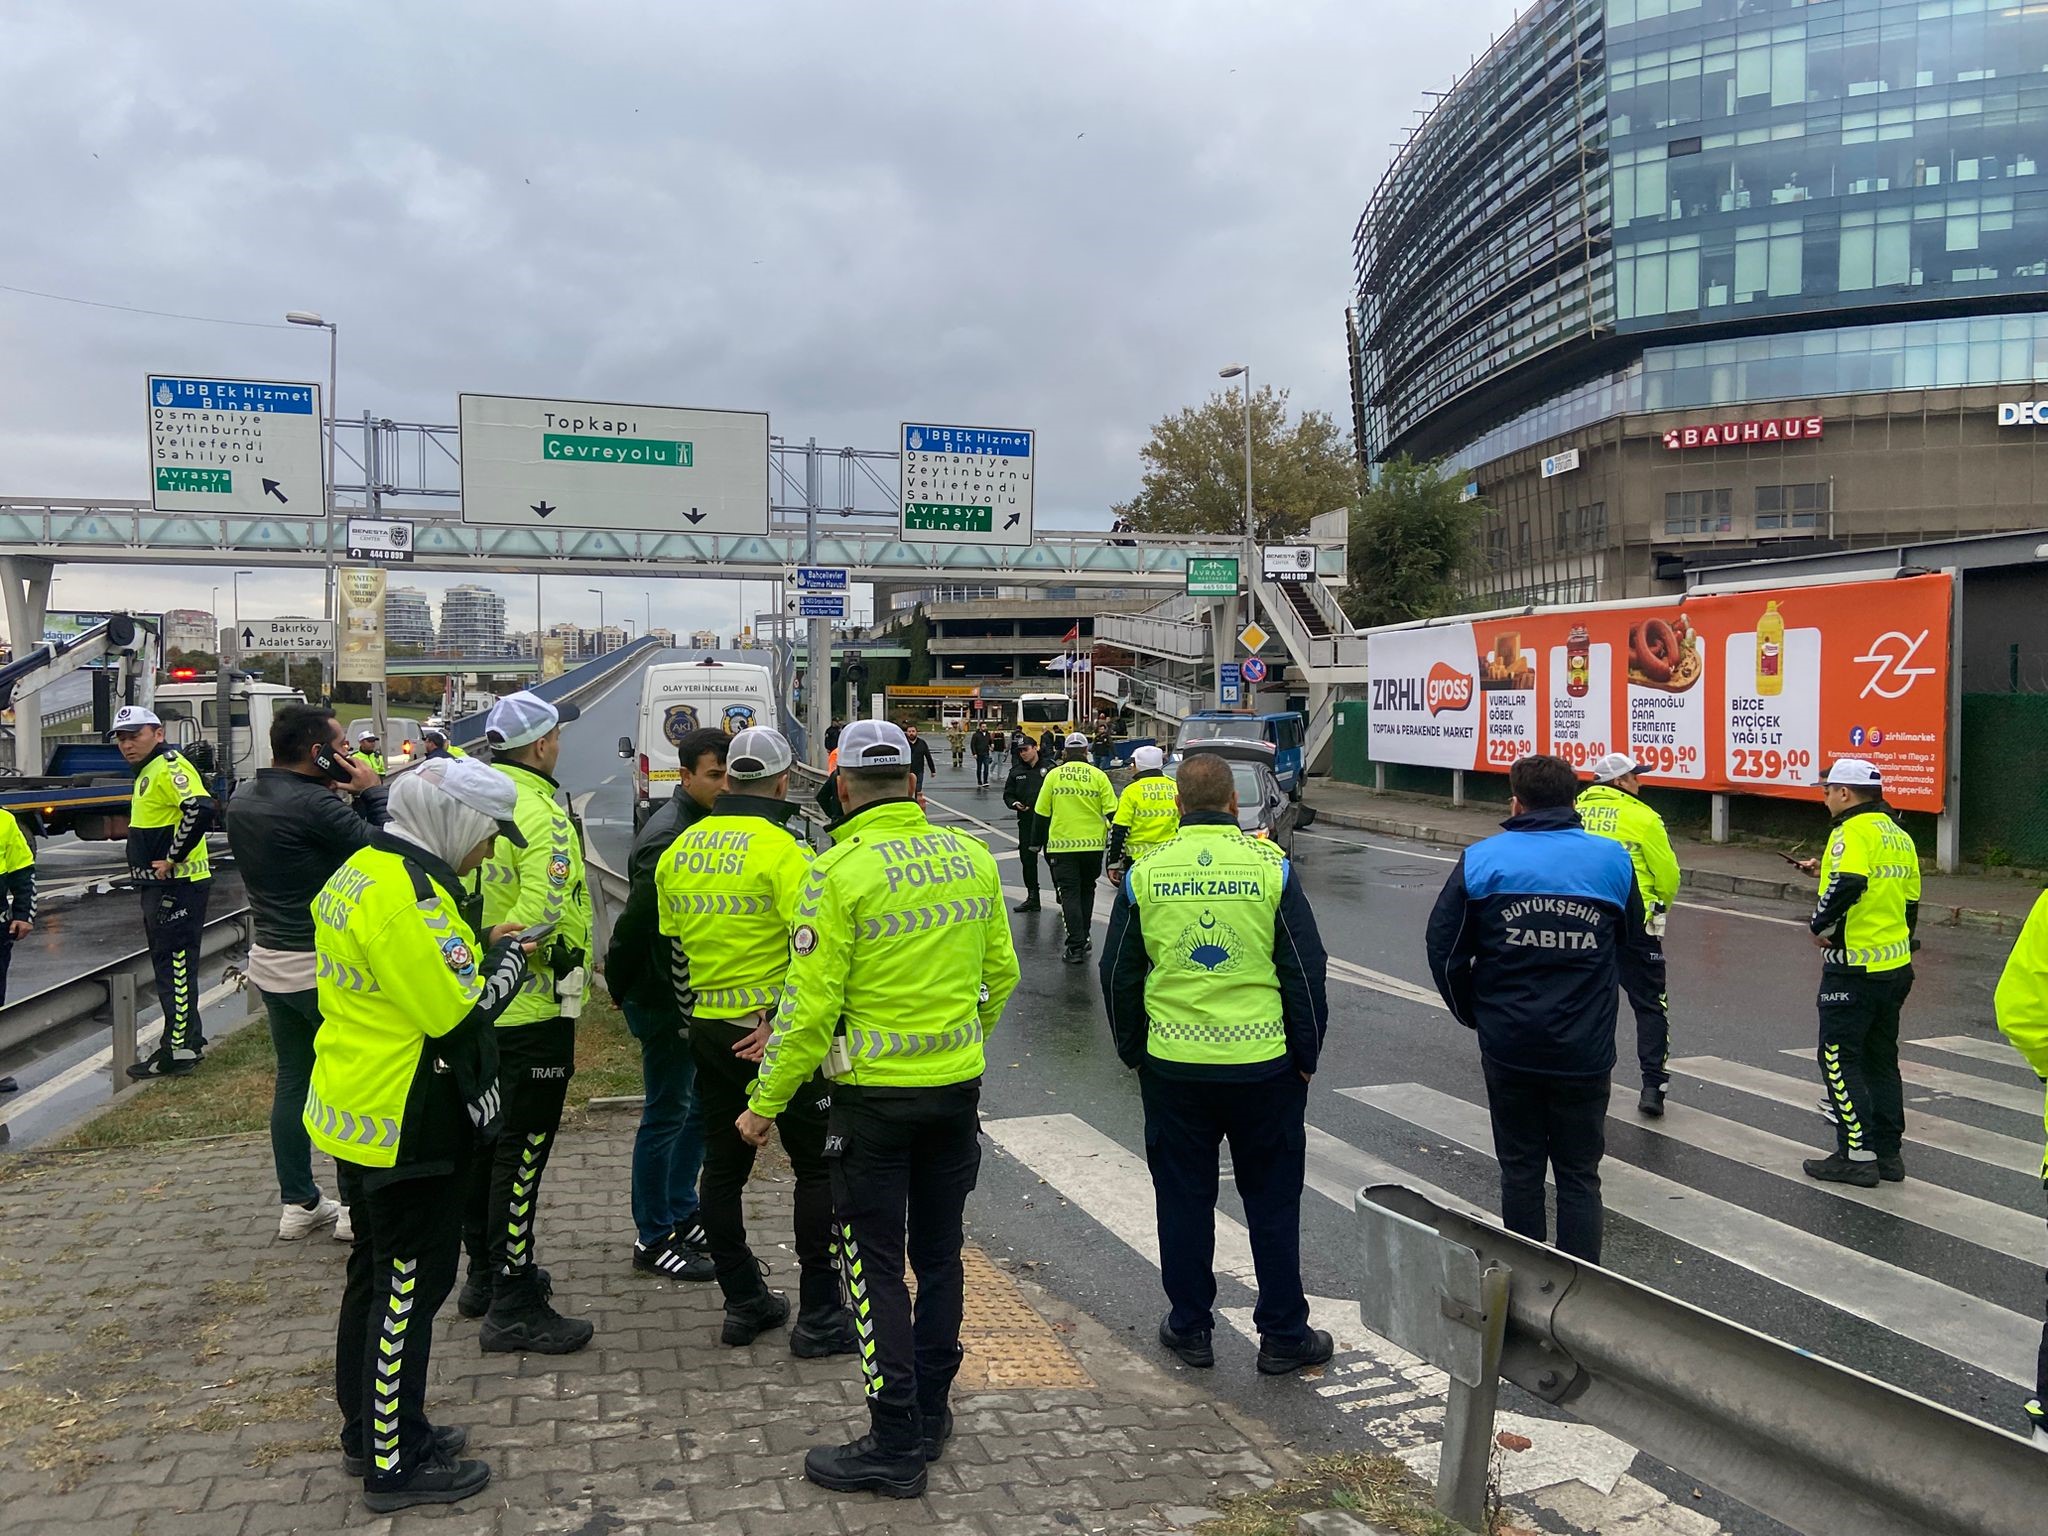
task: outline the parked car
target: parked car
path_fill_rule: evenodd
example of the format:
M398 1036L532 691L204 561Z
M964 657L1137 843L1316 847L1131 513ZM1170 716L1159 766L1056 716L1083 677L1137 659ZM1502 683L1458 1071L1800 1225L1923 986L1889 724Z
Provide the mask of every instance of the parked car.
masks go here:
M1276 749L1271 742L1252 740L1214 739L1185 742L1168 770L1171 774L1190 757L1205 754L1221 756L1230 763L1238 801L1238 819L1241 829L1254 836L1270 839L1290 858L1295 857L1296 831L1314 823L1316 810L1293 796L1283 787L1274 767Z

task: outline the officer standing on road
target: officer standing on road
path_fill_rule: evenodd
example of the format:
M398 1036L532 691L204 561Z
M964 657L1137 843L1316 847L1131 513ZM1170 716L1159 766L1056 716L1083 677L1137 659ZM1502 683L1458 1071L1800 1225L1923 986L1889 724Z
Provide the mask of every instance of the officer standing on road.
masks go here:
M1638 1107L1642 1113L1661 1117L1668 1085L1669 1025L1666 963L1662 945L1668 911L1676 901L1681 872L1662 817L1642 800L1638 765L1624 753L1610 753L1593 765L1594 783L1580 792L1576 805L1585 831L1619 842L1629 852L1645 909L1645 943L1620 951L1620 982L1635 1015L1642 1084Z
M10 813L0 813L0 881L5 887L5 917L0 919L0 1005L4 1005L12 945L31 931L36 914L36 868L33 853L17 818ZM0 1093L14 1092L19 1087L13 1075L0 1076Z
M1038 825L1044 829L1044 842L1065 927L1064 963L1082 964L1092 944L1093 885L1102 873L1103 853L1108 840L1107 821L1117 810L1117 797L1106 774L1089 762L1089 738L1077 731L1067 735L1062 762L1046 774L1034 804Z
M198 954L211 878L206 836L216 817L216 808L203 776L184 755L168 745L160 718L146 706L124 705L115 714L112 731L124 761L136 770L127 840L128 864L142 894L144 924L164 1020L163 1041L150 1057L127 1068L133 1078L183 1075L200 1065L205 1041L198 1006Z
M1046 775L1035 744L1026 737L1016 750L1003 790L1004 801L1016 812L1019 844L1018 854L1026 898L1012 909L1020 913L1041 911L1039 862L1044 843L1044 827L1034 810Z
M462 877L483 863L499 837L516 846L515 795L506 779L479 763L425 764L392 786L389 821L329 877L313 904L321 1025L303 1118L310 1140L337 1160L340 1190L356 1222L336 1340L335 1380L345 1472L362 1478L367 1507L378 1513L470 1497L490 1482L487 1463L458 1459L468 1440L464 1429L431 1425L423 1409L434 1318L453 1283L460 1249L464 1181L475 1141L495 1129L500 1101L490 1032L522 987L530 946L517 942L518 923L499 924L483 957L462 901Z
M678 782L669 799L653 811L635 836L629 858L629 896L612 930L605 962L605 980L642 1052L644 1101L631 1164L631 1202L636 1231L632 1263L636 1271L692 1282L710 1281L714 1271L699 1213L698 1181L704 1159L704 1122L686 1016L679 1003L679 992L687 994L688 958L662 933L656 875L676 836L707 815L726 786L727 734L709 726L687 733L678 745Z
M1823 956L1819 992L1819 1063L1836 1129L1836 1149L1826 1157L1805 1160L1801 1167L1810 1178L1868 1188L1905 1179L1903 1087L1898 1056L1900 1015L1915 978L1911 961L1921 888L1919 855L1911 838L1889 815L1876 765L1860 758L1840 758L1830 768L1821 791L1832 821L1825 855L1803 861L1799 867L1820 877L1819 903L1808 925Z
M1108 878L1112 884L1120 884L1128 867L1153 849L1171 841L1181 827L1176 785L1163 774L1164 755L1160 747L1147 745L1136 748L1132 754L1133 778L1120 794L1110 830L1107 851Z
M469 756L464 750L452 744L447 723L443 717L437 715L428 717L421 727L422 742L425 749L422 760L452 757L459 758Z
M1243 1199L1258 1282L1259 1371L1278 1375L1327 1362L1333 1349L1330 1333L1312 1328L1300 1273L1300 1201L1305 1175L1305 1101L1327 1027L1325 952L1308 904L1277 846L1241 832L1230 764L1206 754L1183 763L1178 782L1180 825L1176 835L1132 866L1113 907L1099 978L1119 1059L1138 1072L1145 1113L1145 1145L1154 1185L1162 1280L1172 1307L1158 1329L1161 1343L1190 1367L1213 1367L1214 1231L1219 1142L1228 1139L1235 1180Z
M736 733L727 749L727 789L709 814L682 831L663 856L656 875L661 929L688 958L688 1027L706 1128L700 1216L725 1303L722 1343L741 1347L789 1320L787 1295L767 1288L764 1269L748 1245L741 1198L755 1162L755 1149L738 1130L784 987L797 900L811 863L809 850L786 826L799 809L786 798L794 754L780 732L758 726ZM831 1185L824 1154L831 1086L816 1075L791 1098L778 1124L795 1177L795 1248L801 1268L798 1321L790 1336L791 1352L805 1359L852 1351L856 1343L833 1254Z
M957 722L947 728L946 733L952 756L952 766L956 771L963 767L966 751L966 737L963 727Z
M994 742L985 724L978 724L969 739L969 748L975 760L977 773L977 787L984 787L991 782L992 773Z
M356 758L381 777L387 772L386 760L379 750L380 740L375 731L368 728L358 731Z
M588 1344L594 1325L563 1316L550 1306L551 1279L536 1263L534 1233L540 1187L556 1137L574 1061L575 1023L585 1001L592 923L581 842L552 776L561 749L560 727L580 713L522 690L499 699L486 718L486 738L493 750L491 768L512 783L524 846L504 849L482 864L475 877L485 924L542 930L534 959L519 994L495 1021L505 1119L491 1157L478 1159L471 1173L465 1240L470 1270L457 1308L466 1316L484 1316L480 1342L484 1352L572 1353Z
M1478 1034L1500 1176L1503 1225L1538 1242L1546 1241L1545 1169L1553 1171L1557 1188L1557 1248L1598 1263L1603 1225L1599 1175L1615 1051L1619 950L1644 942L1642 902L1631 861L1617 842L1586 833L1573 806L1580 786L1570 765L1551 755L1519 758L1510 770L1511 813L1503 832L1466 848L1440 894L1428 923L1427 948L1433 979L1455 1019Z
M1998 980L1994 1002L1997 1025L2042 1080L2048 1083L2048 894L2036 901ZM2036 1366L2036 1393L2025 1405L2034 1444L2048 1450L2048 1323L2044 1327ZM2048 1191L2048 1157L2044 1157L2042 1173L2044 1191Z
M846 813L833 830L834 846L817 859L798 897L789 972L757 1082L738 1129L754 1146L764 1145L771 1125L822 1069L833 1087L827 1147L844 1264L855 1310L872 1429L847 1445L815 1448L806 1456L805 1476L824 1487L914 1498L926 1489L926 1462L939 1459L953 1428L948 1394L961 1362L963 1210L979 1168L978 1107L986 1038L1019 978L996 862L982 843L962 833L933 828L911 794L910 747L904 733L885 721L849 724L841 742L840 793ZM914 1315L904 1278L906 1253L918 1283Z
M303 1112L321 1023L313 902L331 875L349 856L369 845L372 830L385 822L388 793L370 766L349 753L344 729L331 708L294 703L276 710L269 731L271 762L232 798L227 821L228 844L245 884L256 929L246 972L261 994L277 1065L270 1119L270 1136L280 1199L279 1239L297 1240L330 1225L337 1240L352 1241L352 1215L340 1201L324 1197L315 1180Z

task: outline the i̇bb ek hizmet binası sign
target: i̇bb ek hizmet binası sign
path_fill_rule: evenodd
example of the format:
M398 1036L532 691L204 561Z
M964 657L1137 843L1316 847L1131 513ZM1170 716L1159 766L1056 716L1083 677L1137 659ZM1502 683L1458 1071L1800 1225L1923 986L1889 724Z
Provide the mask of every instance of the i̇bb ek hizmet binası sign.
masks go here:
M1518 757L1541 751L1558 755L1582 771L1610 751L1624 751L1643 764L1645 779L1700 790L1808 796L1834 757L1860 755L1880 765L1888 801L1904 810L1944 809L1951 587L1949 576L1930 575L1886 581L1687 597L1602 609L1553 609L1526 616L1376 633L1369 638L1370 752L1373 761L1504 772Z

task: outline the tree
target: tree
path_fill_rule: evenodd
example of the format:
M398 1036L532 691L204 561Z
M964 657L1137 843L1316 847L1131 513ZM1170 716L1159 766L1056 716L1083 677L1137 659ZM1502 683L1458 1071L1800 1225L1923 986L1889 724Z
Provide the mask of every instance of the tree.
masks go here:
M1245 444L1244 408L1240 394L1221 390L1200 404L1158 421L1140 455L1145 465L1140 492L1112 510L1135 531L1159 534L1238 534L1243 528ZM1289 425L1286 393L1266 385L1252 397L1252 497L1256 538L1269 543L1304 534L1311 517L1354 503L1358 493L1357 467L1348 438L1328 412L1305 411Z
M1349 584L1341 596L1342 607L1360 628L1443 616L1465 606L1464 583L1477 557L1477 533L1486 509L1481 499L1465 499L1461 477L1447 473L1440 462L1418 462L1404 454L1384 464L1377 484L1367 489L1351 521L1349 553Z

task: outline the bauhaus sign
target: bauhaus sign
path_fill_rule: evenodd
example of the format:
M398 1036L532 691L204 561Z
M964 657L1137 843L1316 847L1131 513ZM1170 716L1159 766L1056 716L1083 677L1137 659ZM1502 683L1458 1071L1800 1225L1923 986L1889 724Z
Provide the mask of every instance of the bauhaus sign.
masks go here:
M1725 422L1671 429L1662 435L1663 446L1670 451L1696 448L1768 444L1821 438L1823 431L1823 418L1816 415L1756 421Z

